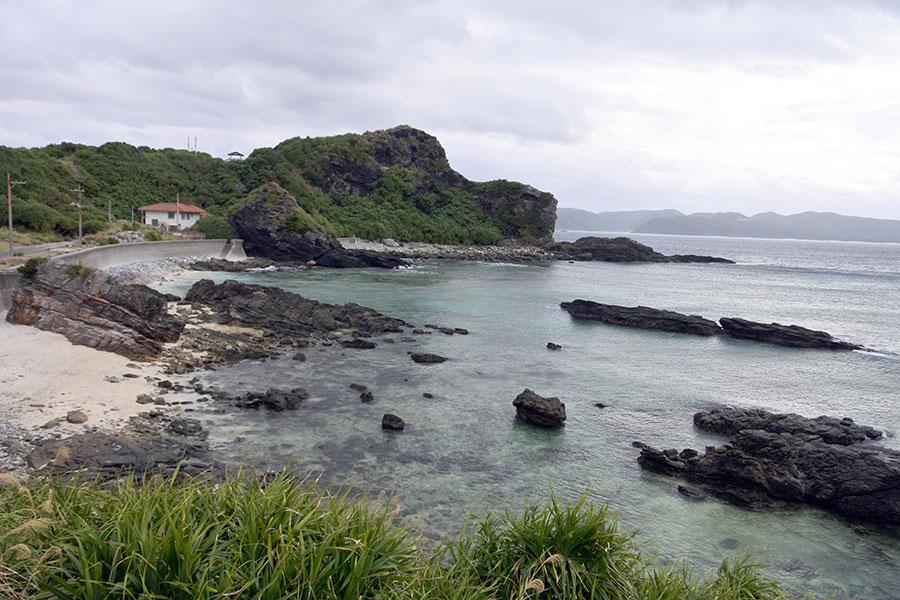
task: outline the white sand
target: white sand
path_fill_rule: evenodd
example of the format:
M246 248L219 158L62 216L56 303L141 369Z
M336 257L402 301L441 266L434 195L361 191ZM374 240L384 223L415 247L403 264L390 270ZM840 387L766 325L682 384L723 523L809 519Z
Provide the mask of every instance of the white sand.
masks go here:
M136 396L143 393L155 395L159 390L144 377L159 375L159 366L154 363L134 363L119 355L72 344L62 335L39 330L33 327L9 324L5 320L6 312L0 312L0 422L5 421L29 429L36 428L58 417L65 418L70 410L82 410L89 418L84 424L62 423L49 431L65 435L83 431L90 426L105 430L118 429L130 417L149 408L136 403ZM126 373L138 374L139 378L123 378ZM110 375L120 381L113 383L105 380ZM141 368L126 367L130 362Z

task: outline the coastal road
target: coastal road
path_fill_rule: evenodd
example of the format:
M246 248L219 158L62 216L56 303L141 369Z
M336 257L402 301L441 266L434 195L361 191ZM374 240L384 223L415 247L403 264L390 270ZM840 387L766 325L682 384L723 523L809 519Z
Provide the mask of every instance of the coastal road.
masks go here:
M13 253L21 253L25 254L37 252L44 250L70 245L77 242L77 240L70 240L72 241L67 241L44 244L38 245L18 247L14 247ZM0 251L0 258L9 256L10 253L8 249L6 250Z

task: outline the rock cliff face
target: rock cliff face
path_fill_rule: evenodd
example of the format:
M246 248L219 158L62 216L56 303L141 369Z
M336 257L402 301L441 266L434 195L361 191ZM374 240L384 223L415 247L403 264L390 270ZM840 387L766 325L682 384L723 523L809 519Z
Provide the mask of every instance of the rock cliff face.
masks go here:
M166 310L166 297L143 285L121 285L103 271L95 271L75 265L45 263L39 267L33 279L26 279L12 292L12 305L7 314L7 322L35 326L40 329L63 334L73 343L116 353L138 361L153 361L160 355L164 343L177 341L184 326L182 321L169 315Z
M844 515L882 523L900 523L900 452L873 445L859 445L861 441L879 437L881 433L869 427L857 427L850 418L836 419L825 417L806 419L797 415L780 415L758 411L716 411L696 414L693 422L700 427L733 432L731 441L719 447L708 447L703 455L694 450L658 450L642 444L639 462L643 468L663 474L677 476L701 485L708 492L735 504L755 508L765 508L785 502L807 503L829 509Z
M551 243L555 224L557 202L553 195L524 184L503 180L472 182L451 168L444 150L436 137L406 125L385 130L316 139L292 138L271 150L288 169L272 170L272 177L297 196L299 192L298 174L309 188L307 208L325 211L331 220L347 225L343 231L371 239L387 237L403 240L442 243L498 243L503 239L514 242ZM329 204L358 213L367 213L381 223L365 223L331 208Z
M393 268L403 263L400 259L374 252L345 250L334 236L317 229L309 216L289 193L277 184L269 183L233 213L230 220L235 229L244 240L244 249L250 254L280 261L314 261L317 265L331 267L374 267Z

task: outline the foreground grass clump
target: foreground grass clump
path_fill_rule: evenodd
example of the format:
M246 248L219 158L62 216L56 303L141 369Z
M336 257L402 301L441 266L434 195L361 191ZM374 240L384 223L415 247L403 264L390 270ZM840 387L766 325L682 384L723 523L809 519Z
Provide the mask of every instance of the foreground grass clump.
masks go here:
M129 481L110 488L34 480L23 484L6 477L0 485L0 598L133 599L416 599L477 600L500 599L587 599L772 600L788 598L778 585L760 575L759 567L743 557L724 561L716 576L701 581L684 565L656 567L642 558L630 535L623 534L605 508L592 505L583 497L571 505L553 497L544 505L531 505L517 515L474 519L461 536L434 549L411 528L398 523L394 504L350 495L347 489L331 495L314 484L284 475L259 479L240 474L224 481L156 479L139 486Z

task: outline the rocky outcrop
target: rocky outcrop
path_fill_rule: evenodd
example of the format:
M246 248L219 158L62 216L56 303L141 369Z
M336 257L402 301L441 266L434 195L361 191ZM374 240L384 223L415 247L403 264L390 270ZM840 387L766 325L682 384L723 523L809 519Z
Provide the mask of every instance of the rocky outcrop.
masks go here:
M512 403L516 408L517 418L527 423L544 428L557 428L563 426L566 419L565 405L556 397L543 398L527 388L518 395Z
M850 419L836 420L804 419L795 415L776 415L768 416L737 414L731 420L695 418L701 422L717 423L728 422L728 429L744 423L773 429L742 429L733 434L731 441L719 447L707 447L704 454L691 450L658 450L641 444L640 464L644 469L682 478L700 485L707 492L738 505L759 509L787 503L805 503L825 508L844 515L880 523L900 523L900 452L882 447L849 442L874 435L872 428L856 428Z
M560 306L567 311L575 318L597 320L610 324L638 328L706 336L718 335L722 333L721 328L714 322L697 315L685 315L677 312L661 310L642 306L631 307L603 304L577 299L573 301L561 303Z
M47 440L36 443L36 447L26 459L31 468L57 474L77 473L80 479L107 480L131 474L138 479L157 473L187 475L196 475L220 471L211 458L207 443L200 436L193 433L196 427L188 427L190 435L185 434L144 436L121 434L92 433L75 435L68 438Z
M33 278L22 278L12 294L12 305L6 316L9 323L35 326L41 329L62 334L73 343L119 354L138 361L149 361L158 358L165 343L177 341L184 326L184 321L167 313L166 299L162 294L142 285L121 285L107 273L76 265L64 265L48 261L39 267Z
M439 355L428 353L411 353L410 357L414 362L422 364L432 364L443 363L448 359Z
M744 339L791 347L842 350L863 350L862 346L834 339L829 333L810 329L795 325L783 325L776 323L766 324L738 318L723 318L718 321L728 335L735 338Z
M823 416L808 418L793 413L783 414L773 413L760 409L716 409L709 411L702 411L695 414L693 419L694 425L703 430L728 436L733 435L742 430L760 430L777 433L801 434L819 436L827 444L849 445L882 438L882 432L871 427L858 425L850 417L838 418Z
M200 307L207 307L213 309L212 320L219 323L267 329L284 336L304 336L327 333L337 329L352 329L371 334L402 331L402 327L408 325L404 321L383 315L374 310L351 303L340 305L324 304L278 288L252 284L246 284L231 280L216 285L212 280L201 280L194 284L187 294L185 300Z
M391 414L384 414L382 420L382 429L398 431L402 431L405 427L405 422L399 417L395 415Z
M305 399L309 398L309 394L304 388L296 388L289 390L285 390L277 388L270 388L264 393L252 392L248 392L243 395L238 397L229 398L238 408L264 408L278 412L297 409Z
M245 251L249 254L279 261L312 261L318 266L345 268L364 267L392 268L404 263L400 260L391 256L368 251L346 251L334 236L317 228L311 216L302 209L291 195L277 184L271 183L261 188L256 195L243 203L230 217L232 225L243 239Z
M589 236L580 238L574 242L556 242L545 245L544 249L551 253L554 257L564 260L588 261L623 262L682 263L694 263L698 262L713 263L734 263L724 258L690 255L681 255L667 256L655 251L650 247L629 238L623 237L610 238Z

